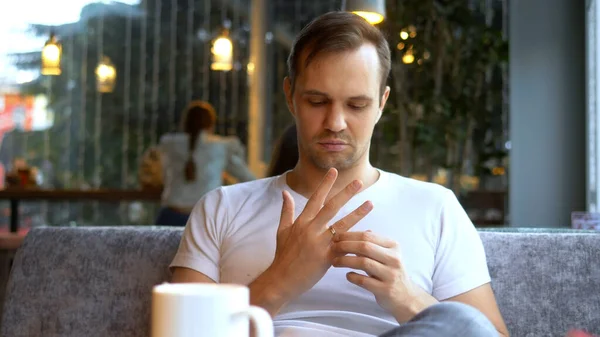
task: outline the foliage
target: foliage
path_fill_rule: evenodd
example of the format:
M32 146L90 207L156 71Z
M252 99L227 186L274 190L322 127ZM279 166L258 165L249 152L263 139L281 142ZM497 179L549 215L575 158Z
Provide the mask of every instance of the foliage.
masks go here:
M457 190L459 177L467 168L467 162L473 162L476 173L483 167L483 163L492 157L503 157L503 136L506 126L502 119L502 70L508 59L508 44L503 38L501 26L492 19L501 14L490 10L486 13L483 1L445 0L400 0L388 2L388 18L381 27L388 35L393 51L393 61L391 79L392 94L387 109L387 122L396 125L383 127L384 139L388 146L398 152L399 161L395 164L398 171L405 175L424 172L431 178L437 168L449 168L448 187ZM414 57L414 62L403 62L403 56L409 58Z

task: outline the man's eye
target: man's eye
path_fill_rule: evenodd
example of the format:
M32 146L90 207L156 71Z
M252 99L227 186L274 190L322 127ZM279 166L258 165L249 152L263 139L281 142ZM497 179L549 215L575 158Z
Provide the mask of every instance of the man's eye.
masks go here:
M328 102L324 101L309 101L309 103L313 106L321 106L326 104Z
M365 106L367 105L351 105L353 104L349 105L350 108L354 110L361 110L367 107Z

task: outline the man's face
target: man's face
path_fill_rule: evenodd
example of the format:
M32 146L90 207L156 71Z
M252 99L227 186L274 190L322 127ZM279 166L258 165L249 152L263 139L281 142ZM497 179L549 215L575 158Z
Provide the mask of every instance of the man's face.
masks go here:
M380 117L389 93L389 87L380 98L380 68L376 48L369 44L365 44L356 50L338 53L318 55L307 67L300 70L295 82L295 89L292 95L290 81L286 78L284 85L288 106L295 118L298 131L300 158L309 161L318 168L325 169L334 167L340 170L351 168L364 161L368 161L368 152L374 127ZM305 54L298 63L303 66Z

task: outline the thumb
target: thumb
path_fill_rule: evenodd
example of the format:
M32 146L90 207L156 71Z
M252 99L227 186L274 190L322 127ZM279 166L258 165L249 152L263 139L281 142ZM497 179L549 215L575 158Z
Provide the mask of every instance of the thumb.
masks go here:
M278 231L278 233L292 226L294 221L294 212L295 204L293 198L287 190L282 192L283 201L280 220Z

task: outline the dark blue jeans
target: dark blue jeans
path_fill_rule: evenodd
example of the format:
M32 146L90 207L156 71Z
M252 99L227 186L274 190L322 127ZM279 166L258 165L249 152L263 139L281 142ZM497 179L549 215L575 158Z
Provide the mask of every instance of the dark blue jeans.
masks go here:
M490 321L480 312L476 309L468 305L456 302L443 302L432 306L421 312L410 321L401 325L397 328L382 335L379 337L467 337L498 337L498 333Z
M182 227L185 226L189 217L189 214L179 212L167 207L162 207L159 211L155 223L158 226L171 226L175 227L180 226Z

